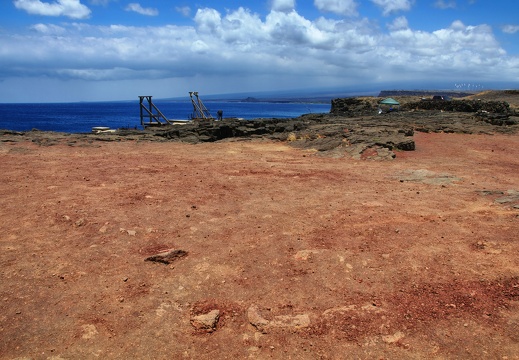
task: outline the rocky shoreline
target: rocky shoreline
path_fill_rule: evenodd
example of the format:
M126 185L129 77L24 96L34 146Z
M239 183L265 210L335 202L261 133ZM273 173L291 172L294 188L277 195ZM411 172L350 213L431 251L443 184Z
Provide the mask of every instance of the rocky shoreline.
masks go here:
M477 134L516 133L519 128L519 114L506 103L497 101L464 100L448 102L428 101L411 101L402 105L402 110L378 114L376 101L371 98L350 98L348 99L335 99L329 114L308 114L292 119L267 119L245 120L230 118L219 121L196 121L183 125L175 125L139 130L120 129L115 132L79 134L70 134L38 131L20 132L6 130L0 131L0 142L31 141L40 145L52 145L63 143L74 146L101 141L177 141L193 144L205 142L263 139L286 142L292 146L302 149L310 150L319 155L336 157L349 156L356 158L390 159L395 157L395 152L415 150L413 135L415 131Z

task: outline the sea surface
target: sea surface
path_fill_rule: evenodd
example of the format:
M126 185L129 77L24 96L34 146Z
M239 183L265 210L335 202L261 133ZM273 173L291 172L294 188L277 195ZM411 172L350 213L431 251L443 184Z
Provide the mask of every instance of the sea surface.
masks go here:
M139 101L129 102L97 102L63 103L0 104L0 129L20 131L28 131L33 129L71 133L78 133L91 132L93 127L104 126L112 129L127 128L134 128L141 129ZM240 102L216 102L206 101L205 105L213 117L217 117L217 110L223 110L223 117L235 117L249 120L260 118L291 118L310 113L329 113L331 104L301 103ZM190 101L158 101L152 101L168 119L179 119L188 120L193 112L193 107Z

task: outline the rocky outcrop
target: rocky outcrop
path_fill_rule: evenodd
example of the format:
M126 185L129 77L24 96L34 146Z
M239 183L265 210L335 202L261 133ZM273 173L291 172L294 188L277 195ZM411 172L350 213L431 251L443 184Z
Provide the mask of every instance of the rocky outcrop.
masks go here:
M478 120L486 122L490 124L499 126L512 125L519 124L519 117L516 116L512 117L507 113L503 114L497 113L492 113L485 111L479 111L473 116Z
M303 149L311 149L322 153L334 151L342 154L347 153L353 156L358 155L372 147L384 148L390 151L397 150L409 151L414 150L413 129L409 127L379 122L383 118L377 119L374 124L372 119L352 119L325 114L309 114L296 119L270 119L248 120L227 119L216 122L200 122L174 127L156 134L171 140L181 141L191 143L210 142L228 139L261 137L273 140L287 141L292 146ZM386 153L381 157L394 158L394 153Z
M415 109L428 110L433 110L457 112L466 112L475 113L479 111L484 111L492 113L507 114L511 114L510 106L507 102L501 101L491 101L469 100L454 100L450 101L434 100L423 100L419 101L411 102L402 105L402 110L411 110Z
M156 134L169 139L181 139L185 142L197 143L200 142L212 142L229 138L273 137L276 138L276 134L287 134L296 131L300 131L304 129L308 126L308 122L302 121L292 121L285 119L258 119L253 121L234 119L227 119L220 121L199 121L181 126L174 126L164 131ZM286 138L286 136L282 136L279 138Z
M221 121L195 121L182 125L173 125L143 130L120 130L114 133L98 134L64 134L34 131L28 132L18 132L0 131L0 141L32 141L42 146L66 143L70 146L95 146L96 141L176 141L194 144L203 142L230 141L249 139L264 139L285 141L292 146L311 151L317 154L336 157L349 156L355 158L381 160L395 158L395 151L411 151L415 149L414 132L481 133L516 133L519 128L519 116L506 102L496 101L463 100L443 101L421 101L404 104L401 111L377 114L377 98L349 98L333 100L331 113L321 114L308 114L294 119L265 119L247 120L228 118Z
M334 115L350 116L357 115L362 115L373 114L377 110L377 106L375 102L367 99L357 98L338 98L332 100L330 113Z

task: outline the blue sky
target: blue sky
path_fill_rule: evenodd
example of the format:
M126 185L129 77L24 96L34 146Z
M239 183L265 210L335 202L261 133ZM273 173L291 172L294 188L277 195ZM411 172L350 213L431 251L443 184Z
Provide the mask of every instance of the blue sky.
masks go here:
M223 0L168 1L160 0L2 0L0 4L0 102L56 102L136 99L140 95L152 95L157 98L187 96L188 91L199 91L201 95L284 90L355 89L414 89L435 88L450 89L519 88L519 1L497 0L270 0L263 1Z

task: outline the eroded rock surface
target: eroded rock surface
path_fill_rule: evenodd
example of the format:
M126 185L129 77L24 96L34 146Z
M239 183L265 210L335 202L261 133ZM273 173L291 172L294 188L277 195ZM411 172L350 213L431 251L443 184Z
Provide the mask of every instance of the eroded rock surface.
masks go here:
M196 121L182 125L171 125L143 130L120 130L114 133L88 134L70 134L35 131L26 132L0 131L0 141L7 142L31 141L42 146L48 146L65 143L71 146L99 146L99 141L147 141L160 142L175 141L193 144L207 142L263 139L288 142L293 147L313 151L321 155L336 157L348 156L359 159L389 160L395 157L395 151L413 151L415 147L414 135L415 131L476 134L516 133L519 128L519 114L504 101L457 100L453 101L410 101L403 104L400 111L378 114L377 98L333 99L330 113L322 114L308 114L292 119L264 119L248 120L229 118L219 121Z

